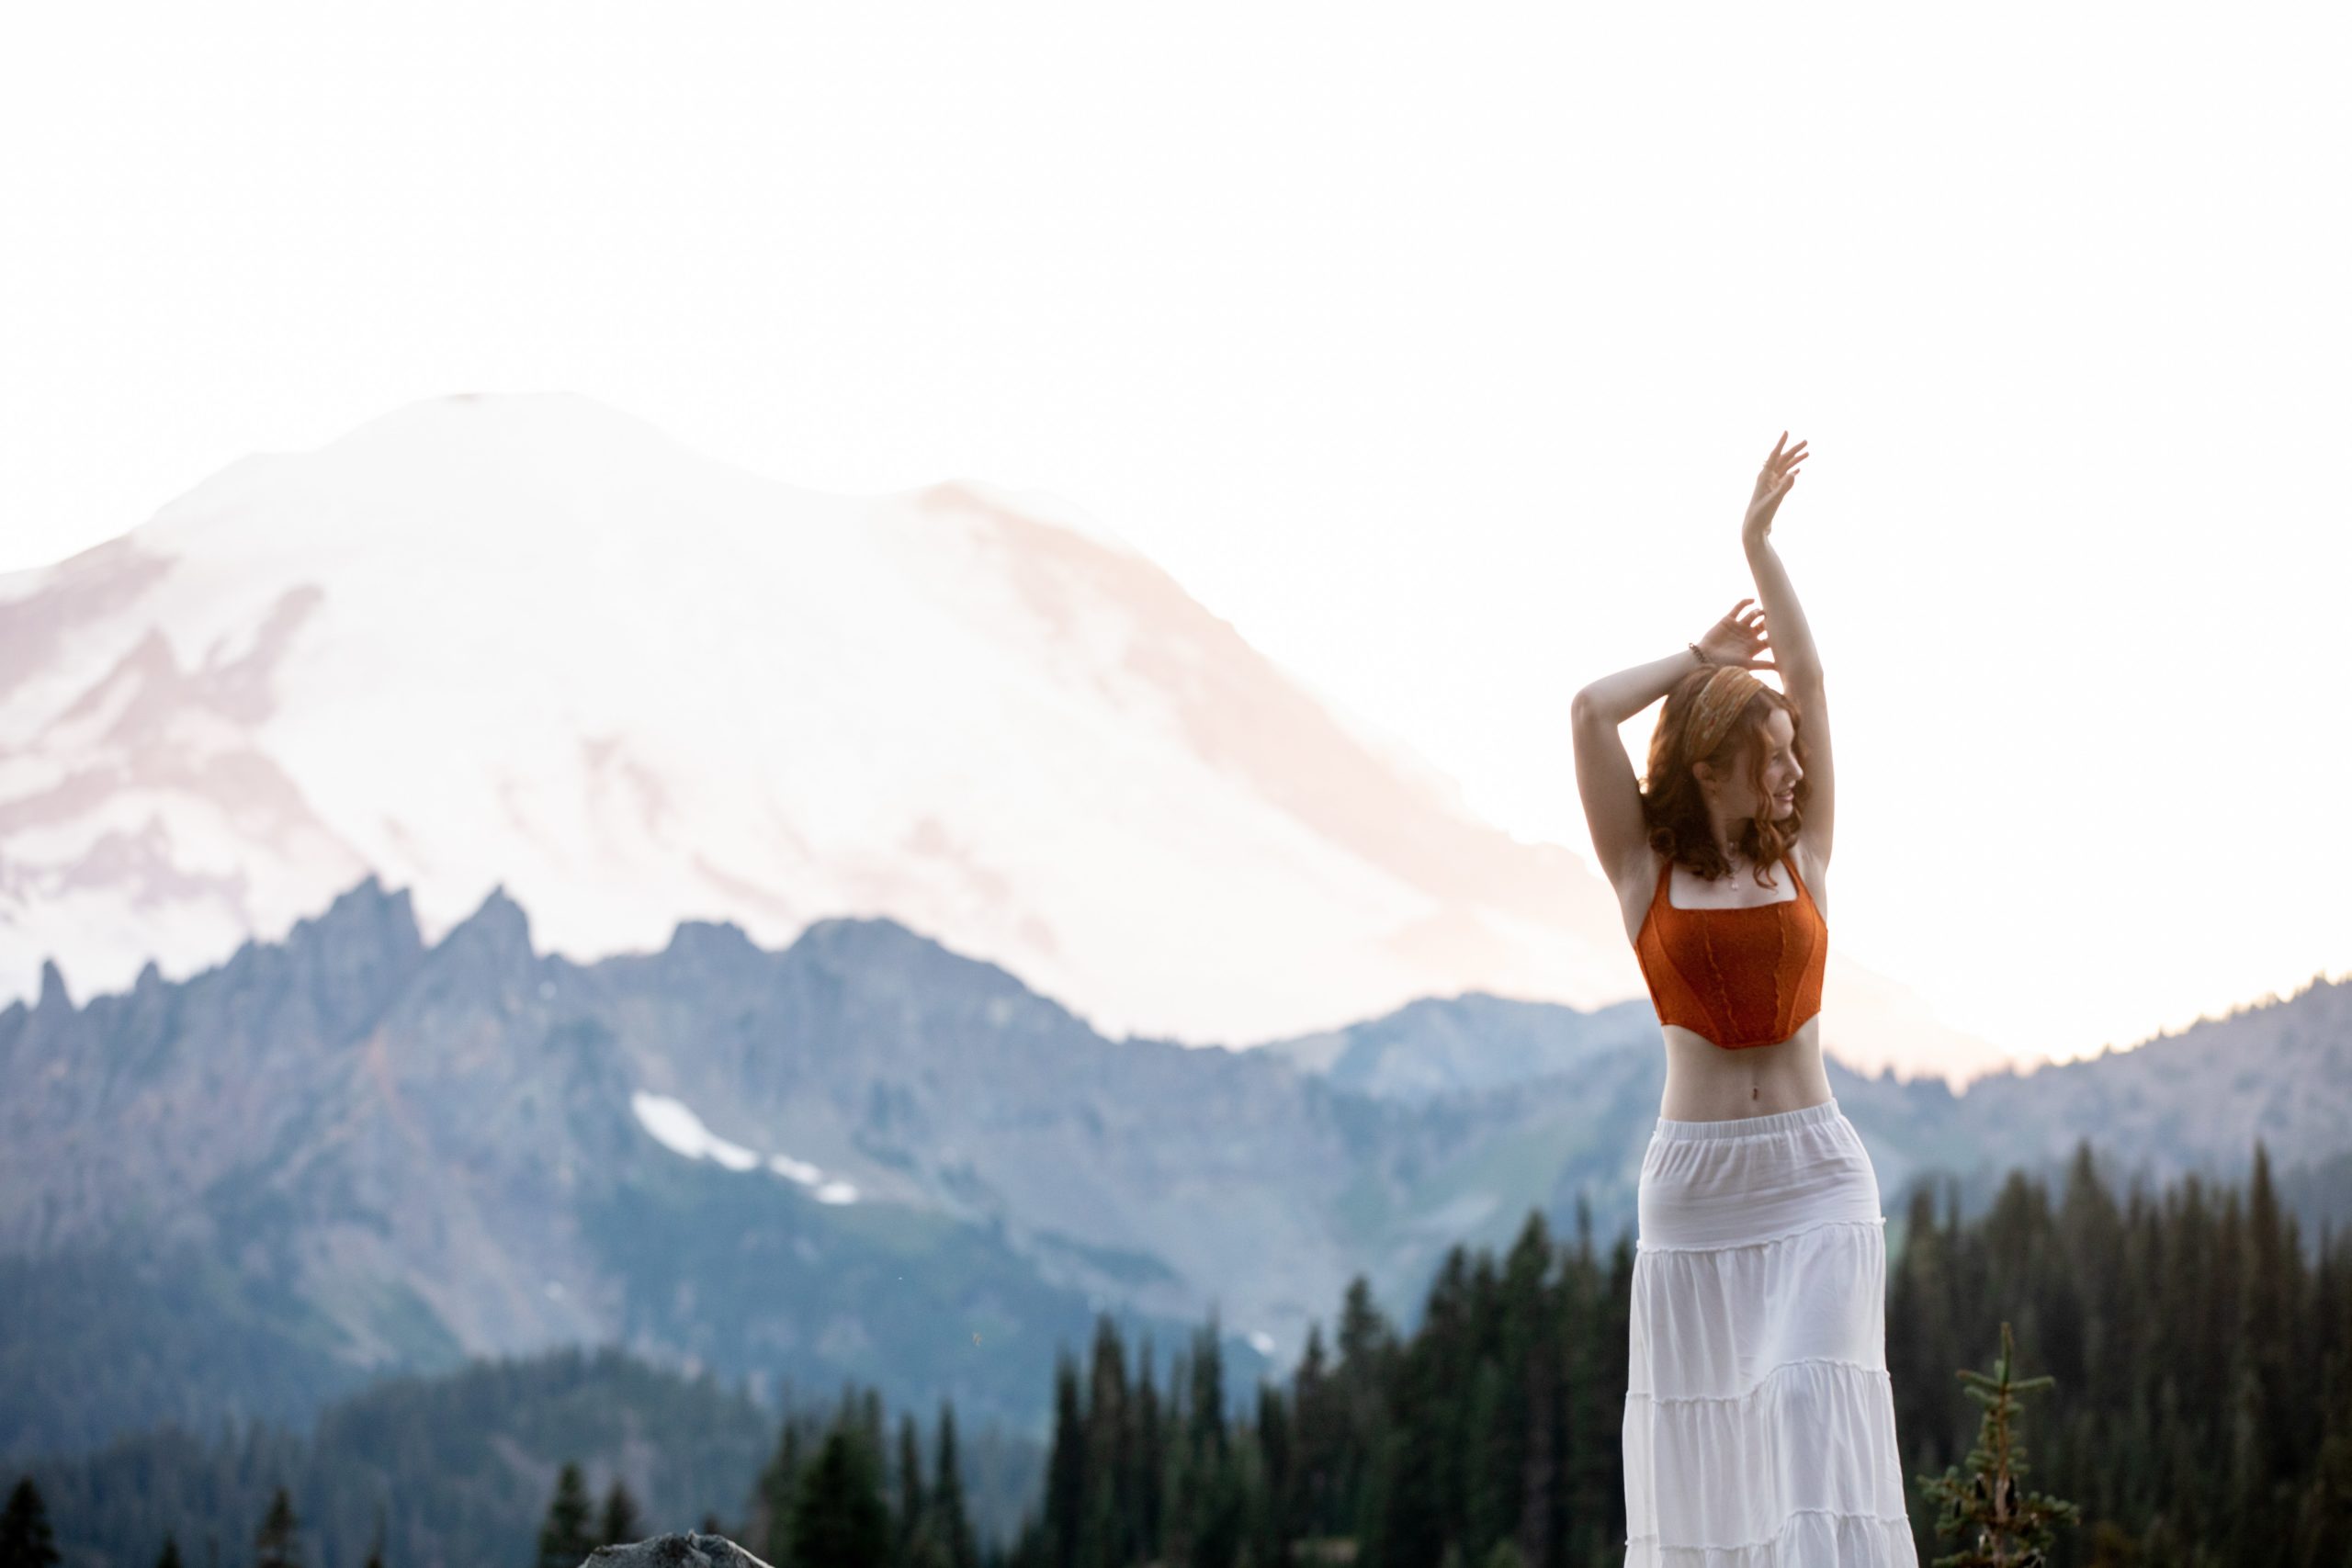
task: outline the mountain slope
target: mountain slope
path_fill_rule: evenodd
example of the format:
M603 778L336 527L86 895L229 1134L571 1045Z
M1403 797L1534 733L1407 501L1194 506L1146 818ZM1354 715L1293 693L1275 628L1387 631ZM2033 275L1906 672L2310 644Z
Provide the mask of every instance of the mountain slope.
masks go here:
M1104 1026L1204 1040L1317 1023L1463 983L1568 994L1619 985L1587 880L1564 851L1527 849L1457 811L1441 784L1327 712L1145 559L956 486L864 502L809 495L728 468L584 398L444 399L401 409L316 452L243 459L130 535L52 568L0 581L0 829L9 845L0 968L28 987L47 955L79 990L124 986L149 956L182 975L255 935L276 937L368 870L413 888L428 938L443 932L497 884L531 904L549 948L580 958L658 946L678 918L726 918L776 943L824 915L887 913L1028 974Z
M1264 1086L1289 1078L1274 1059L1105 1041L996 968L951 954L887 921L823 921L784 953L754 949L734 927L686 926L665 951L583 967L534 953L524 912L501 892L428 949L398 895L368 879L278 944L247 944L228 964L74 1006L60 987L0 1012L0 1279L26 1310L0 1316L0 1366L17 1371L0 1405L0 1453L84 1447L121 1431L224 1406L295 1421L367 1372L446 1370L462 1358L590 1343L820 1390L854 1377L918 1406L950 1390L967 1415L1034 1428L1047 1419L1054 1353L1085 1345L1100 1308L1173 1346L1193 1329L1218 1285L1163 1259L1152 1227L1188 1202L1181 1179L1155 1197L1134 1165L1109 1161L1085 1182L1083 1144L1152 1104L1204 1107L1130 1140L1171 1163L1191 1145L1227 1144ZM1238 1173L1208 1172L1216 1201L1170 1231L1170 1255L1194 1268L1235 1188L1339 1141L1314 1134L1244 1141ZM1328 1287L1335 1252L1314 1206L1270 1202L1240 1228L1295 1245L1273 1290ZM1274 1347L1250 1300L1224 1353L1243 1389ZM1293 1132L1328 1099L1319 1090L1272 1097ZM1132 1070L1174 1083L1148 1095L1096 1085ZM906 1142L937 1118L944 1135Z
M413 891L421 931L435 941L499 886L534 909L542 945L576 960L658 948L679 919L727 919L776 946L823 917L885 915L1014 970L1107 1032L1209 1043L1329 1029L1420 997L1474 989L1593 1007L1643 994L1611 891L1562 847L1524 845L1463 811L1453 788L1396 746L1320 703L1135 552L965 485L859 501L805 493L716 462L590 399L552 394L430 400L398 410L316 451L243 457L121 538L0 586L0 997L31 995L45 958L77 994L125 987L150 959L175 977L287 931L368 872ZM1902 997L1832 960L1831 1048L1851 1030L1850 1061L1959 1064L1970 1050L1899 1014Z

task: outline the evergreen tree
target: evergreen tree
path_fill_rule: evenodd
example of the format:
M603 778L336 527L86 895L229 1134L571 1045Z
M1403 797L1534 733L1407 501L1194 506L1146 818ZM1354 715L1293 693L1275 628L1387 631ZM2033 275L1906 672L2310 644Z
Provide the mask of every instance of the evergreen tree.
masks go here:
M40 1492L29 1474L22 1476L12 1490L4 1511L0 1511L0 1568L47 1568L61 1562Z
M1470 1390L1464 1457L1469 1461L1462 1506L1462 1538L1471 1560L1482 1564L1496 1542L1511 1538L1518 1521L1518 1446L1523 1434L1516 1428L1516 1407L1510 1398L1510 1382L1498 1359L1487 1356L1479 1359Z
M156 1568L182 1568L182 1561L174 1534L167 1532L164 1546L157 1561Z
M566 1460L560 1469L556 1489L538 1536L537 1568L577 1568L598 1543L590 1534L591 1499L581 1466L575 1461Z
M1395 1553L1388 1527L1392 1513L1391 1494L1405 1442L1404 1435L1393 1427L1383 1427L1376 1435L1372 1451L1365 1458L1364 1480L1359 1495L1351 1531L1358 1544L1355 1561L1374 1568L1389 1568L1408 1561Z
M899 1502L897 1524L897 1561L910 1564L915 1555L917 1540L927 1534L929 1505L922 1480L919 1438L915 1421L910 1412L902 1412L899 1424L898 1461Z
M1294 1515L1292 1528L1295 1536L1321 1537L1338 1532L1341 1523L1337 1511L1346 1447L1319 1321L1311 1321L1301 1360L1294 1378L1294 1404L1291 1504Z
M1488 1434L1489 1458L1502 1506L1497 1530L1517 1543L1520 1553L1548 1561L1553 1495L1557 1486L1550 1394L1560 1377L1555 1368L1558 1331L1548 1280L1555 1251L1542 1210L1532 1209L1506 1259L1500 1292L1498 1369L1504 1380L1496 1430Z
M610 1483L603 1505L598 1531L599 1544L631 1544L644 1537L639 1505L622 1477L616 1473Z
M1295 1520L1294 1424L1288 1404L1278 1387L1261 1379L1258 1385L1259 1400L1253 1434L1258 1473L1247 1538L1252 1563L1283 1563L1288 1560L1290 1545L1299 1532Z
M1190 1430L1193 1441L1214 1456L1223 1456L1227 1439L1225 1416L1220 1331L1217 1310L1213 1304L1206 1325L1194 1335L1191 1358Z
M1189 1352L1177 1371L1176 1384L1185 1390L1182 1411L1171 1435L1182 1462L1169 1493L1172 1552L1192 1568L1236 1568L1243 1543L1246 1499L1239 1461L1226 1421L1218 1315L1213 1305L1207 1324L1192 1336Z
M879 1472L865 1438L865 1415L856 1412L849 1422L836 1422L804 1476L795 1512L792 1548L795 1562L825 1568L889 1568L892 1546L890 1517L881 1495Z
M945 1553L949 1568L980 1568L976 1536L967 1516L952 1404L943 1402L937 1425L933 1497L936 1538Z
M2278 1203L2265 1147L2257 1139L2248 1189L2245 1233L2247 1258L2238 1308L2243 1360L2233 1418L2231 1480L2234 1521L2233 1554L2239 1562L2284 1562L2290 1550L2295 1482L2302 1459L2319 1447L2319 1433L2302 1418L2312 1403L2295 1382L2305 1372L2298 1331L2301 1280L2294 1223Z
M1946 1505L1936 1526L1939 1534L1961 1534L1968 1540L1960 1551L1937 1559L1932 1568L2044 1568L2056 1524L2078 1518L2077 1506L2037 1493L2020 1494L2017 1479L2029 1472L2023 1441L2016 1430L2023 1416L2018 1395L2054 1384L2054 1376L2015 1379L2011 1325L2002 1322L2002 1348L1992 1377L1966 1368L1959 1370L1969 1397L1985 1408L1977 1442L1967 1458L1972 1472L1965 1481L1955 1468L1939 1477L1922 1474L1916 1478L1926 1495Z
M281 1484L277 1488L267 1512L255 1535L255 1568L300 1568L301 1559L299 1534L299 1521L287 1488Z
M1129 1531L1134 1514L1132 1452L1135 1438L1123 1343L1113 1319L1105 1313L1098 1314L1088 1383L1077 1562L1084 1568L1123 1568L1136 1556Z
M1136 1540L1141 1557L1148 1562L1162 1558L1164 1543L1162 1502L1165 1461L1160 1397L1152 1380L1153 1343L1148 1331L1140 1341L1135 1383L1136 1391L1136 1444L1133 1487L1136 1502Z
M789 1412L784 1420L776 1450L755 1483L753 1506L756 1540L743 1544L774 1568L794 1568L790 1546L793 1515L799 1487L802 1459L798 1417Z
M2298 1513L2294 1562L2301 1563L2352 1563L2352 1431L2340 1425L2324 1438L2314 1472ZM2338 1404L2335 1418L2340 1424L2349 1413Z
M1348 1461L1340 1477L1341 1495L1360 1499L1370 1482L1369 1472L1387 1436L1392 1364L1397 1352L1392 1330L1374 1301L1367 1278L1360 1273L1352 1278L1344 1295L1336 1340L1339 1359L1333 1374L1334 1391Z
M1076 1363L1066 1350L1057 1349L1055 1374L1055 1418L1046 1480L1044 1544L1050 1568L1076 1568L1080 1518L1085 1489L1085 1433Z

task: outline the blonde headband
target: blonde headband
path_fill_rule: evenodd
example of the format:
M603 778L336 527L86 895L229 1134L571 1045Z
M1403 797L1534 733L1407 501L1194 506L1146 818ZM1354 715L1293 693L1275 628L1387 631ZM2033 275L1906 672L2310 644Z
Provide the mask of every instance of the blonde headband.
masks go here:
M1694 711L1687 728L1686 755L1693 761L1711 756L1756 692L1765 689L1764 684L1749 672L1736 666L1719 665L1693 699Z

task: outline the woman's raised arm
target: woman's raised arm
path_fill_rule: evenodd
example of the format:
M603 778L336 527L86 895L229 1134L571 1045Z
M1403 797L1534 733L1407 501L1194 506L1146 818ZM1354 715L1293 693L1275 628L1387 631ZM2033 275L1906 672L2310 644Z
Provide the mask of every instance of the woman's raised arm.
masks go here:
M1763 623L1763 612L1745 598L1695 643L1699 657L1687 650L1615 672L1581 689L1571 702L1572 733L1580 797L1599 862L1613 881L1627 875L1646 851L1647 836L1639 783L1617 729L1623 722L1671 692L1688 674L1709 664L1728 664L1753 671L1775 668L1759 657L1770 642Z
M1807 791L1799 839L1810 849L1816 877L1830 859L1835 820L1835 761L1822 661L1787 573L1769 536L1780 502L1792 488L1805 443L1784 454L1779 443L1760 473L1742 532L1744 548L1765 607L1783 692L1796 707L1804 752Z
M1760 596L1783 691L1793 694L1800 683L1818 683L1823 673L1820 657L1788 575L1770 542L1770 532L1781 502L1797 481L1797 467L1807 457L1806 441L1784 451L1788 433L1784 432L1759 473L1742 528L1742 544Z

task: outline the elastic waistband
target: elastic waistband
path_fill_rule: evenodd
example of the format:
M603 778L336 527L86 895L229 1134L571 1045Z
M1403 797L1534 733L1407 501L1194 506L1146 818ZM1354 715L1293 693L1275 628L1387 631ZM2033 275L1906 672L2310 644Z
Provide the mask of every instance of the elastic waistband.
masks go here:
M1737 1138L1771 1135L1837 1120L1842 1114L1835 1096L1818 1104L1781 1112L1720 1120L1692 1121L1658 1118L1653 1138L1670 1141Z

